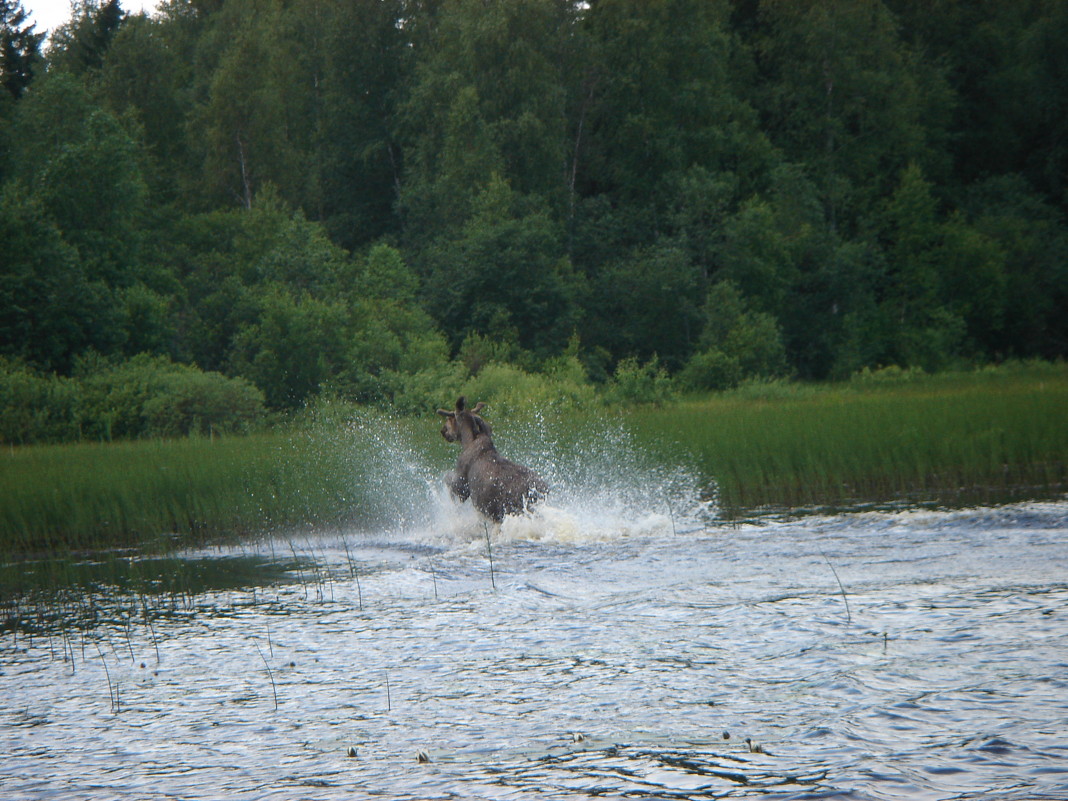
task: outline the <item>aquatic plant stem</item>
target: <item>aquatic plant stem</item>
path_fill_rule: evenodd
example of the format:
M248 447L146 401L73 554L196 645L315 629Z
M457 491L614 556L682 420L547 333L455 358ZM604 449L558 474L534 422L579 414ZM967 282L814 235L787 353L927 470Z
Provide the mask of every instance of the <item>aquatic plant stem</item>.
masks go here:
M265 666L271 683L274 701L274 708L276 712L279 707L276 684L273 677L273 673L265 656L260 648L258 643L256 643L257 650Z
M821 554L827 563L833 574L839 586L847 614L847 623L851 623L851 615L848 603L846 592L838 575L833 565L825 553L820 549Z
M158 666L161 662L158 640L150 617L149 617L146 608L145 613L145 620L151 635L154 647L156 658L156 663Z
M496 589L493 559L492 553L491 540L487 524L484 521L483 525L486 537L487 549L490 570L491 584L494 590Z
M347 540L343 540L345 550L346 558L350 573L350 577L356 577L356 572L353 560L350 552L349 547Z
M111 711L116 714L119 712L119 707L118 690L117 685L113 686L103 653L98 643L95 644L104 669L109 692L109 699L111 707Z
M126 617L124 621L124 632L127 646L131 659L131 663L136 663L136 658L132 647L130 618Z
M75 662L75 658L72 645L65 626L61 628L61 631L64 663L66 662L69 654L69 656L72 674L76 672Z

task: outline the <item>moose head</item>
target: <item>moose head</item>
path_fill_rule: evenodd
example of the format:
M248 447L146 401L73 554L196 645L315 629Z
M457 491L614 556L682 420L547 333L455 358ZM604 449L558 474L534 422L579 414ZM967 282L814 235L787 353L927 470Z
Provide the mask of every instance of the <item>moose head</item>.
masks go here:
M472 441L479 436L484 435L489 436L493 433L490 425L477 414L487 405L483 402L478 402L471 411L466 409L466 397L461 395L456 402L454 412L439 408L436 412L445 419L440 433L446 441L466 443L463 435L467 434L467 441Z

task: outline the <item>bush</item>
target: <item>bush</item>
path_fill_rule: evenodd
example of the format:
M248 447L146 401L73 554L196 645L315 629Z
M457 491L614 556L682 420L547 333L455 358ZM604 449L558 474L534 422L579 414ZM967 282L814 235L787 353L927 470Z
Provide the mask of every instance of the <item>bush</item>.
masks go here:
M679 385L686 390L724 390L737 386L742 378L742 369L737 358L728 355L717 348L713 348L693 355L677 377Z
M245 431L264 416L263 393L243 378L231 379L217 373L202 371L195 367L174 363L165 357L154 357L143 354L115 365L98 359L83 360L78 370L79 415L84 435L91 438L108 440L152 436L176 436L200 433Z
M159 384L162 392L146 401L142 411L146 423L145 434L151 436L175 436L216 432L246 432L264 415L264 395L248 381L240 378L231 379L214 372L202 372L192 367L164 376Z
M774 317L769 314L750 310L743 296L732 283L724 281L716 284L710 289L706 303L707 324L698 349L679 373L679 382L682 388L689 390L721 390L731 388L746 380L759 379L765 380L785 377L788 371L788 362L780 328Z
M19 444L71 441L80 437L79 392L75 382L55 375L43 375L23 365L0 358L0 442Z
M664 403L673 397L673 386L666 370L660 366L658 358L655 356L642 365L635 357L623 359L619 362L612 377L603 390L603 398L609 403Z
M486 401L500 415L535 409L545 411L569 411L587 407L594 402L595 394L591 385L575 381L573 376L565 372L555 374L528 372L509 364L488 364L477 376L469 378L463 385L461 393L473 401Z
M425 368L410 374L396 374L395 379L392 406L397 412L404 414L417 414L432 411L444 405L451 408L458 388L462 385L468 372L460 362L447 362Z
M851 377L852 383L867 384L880 384L910 382L924 378L927 374L921 367L902 368L896 365L890 365L885 367L874 369L867 367L863 368Z

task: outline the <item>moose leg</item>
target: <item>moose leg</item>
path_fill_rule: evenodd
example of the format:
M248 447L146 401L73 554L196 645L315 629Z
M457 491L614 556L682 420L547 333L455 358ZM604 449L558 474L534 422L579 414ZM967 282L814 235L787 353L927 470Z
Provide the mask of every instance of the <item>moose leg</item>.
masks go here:
M444 482L450 493L450 496L457 499L462 502L467 500L470 496L470 489L467 480L454 471L450 471L444 475Z

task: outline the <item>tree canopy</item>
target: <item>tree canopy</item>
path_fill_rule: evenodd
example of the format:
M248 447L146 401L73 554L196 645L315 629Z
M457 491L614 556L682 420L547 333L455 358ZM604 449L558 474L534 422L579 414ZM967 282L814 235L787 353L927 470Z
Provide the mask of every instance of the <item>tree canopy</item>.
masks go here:
M421 380L480 369L488 358L550 372L567 359L596 381L645 363L693 388L722 388L752 377L830 378L887 365L930 369L1016 357L1068 356L1068 54L1068 6L1060 0L995 0L976 4L906 0L327 0L169 0L153 16L124 14L116 0L80 0L45 48L17 0L0 0L0 337L0 356L31 369L69 377L90 356L111 364L143 354L252 382L272 409L292 408L325 391L364 401L394 401Z

